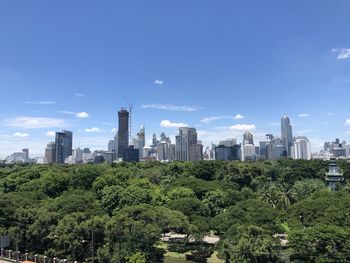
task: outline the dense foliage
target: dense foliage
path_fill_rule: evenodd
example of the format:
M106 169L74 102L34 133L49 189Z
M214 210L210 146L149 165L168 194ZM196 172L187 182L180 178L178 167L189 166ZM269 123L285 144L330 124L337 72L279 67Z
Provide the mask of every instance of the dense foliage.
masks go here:
M227 262L281 262L286 255L294 262L350 262L350 188L347 184L334 193L325 188L324 176L329 164L324 161L301 161L282 159L277 161L245 162L225 162L211 161L191 163L178 162L165 164L155 162L131 164L123 163L117 164L60 166L56 165L12 165L0 168L0 234L10 234L18 243L20 250L81 261L91 258L91 238L98 262L160 262L164 251L159 245L161 234L171 231L184 234L190 239L200 241L204 236L214 233L221 237L216 249L220 258ZM346 179L350 179L350 164L344 161L339 163ZM281 246L277 233L288 235L288 246ZM198 251L191 257L196 258Z

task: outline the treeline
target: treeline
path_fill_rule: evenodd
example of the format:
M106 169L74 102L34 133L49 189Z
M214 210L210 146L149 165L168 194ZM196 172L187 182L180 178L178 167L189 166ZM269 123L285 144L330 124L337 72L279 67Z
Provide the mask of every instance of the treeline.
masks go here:
M82 261L91 257L91 240L93 235L95 254L98 262L160 262L165 251L159 245L161 234L171 231L184 234L199 241L206 235L213 232L221 237L216 249L220 258L227 262L282 262L282 255L289 255L292 262L350 262L350 201L349 184L345 184L337 192L330 192L325 185L324 178L329 162L281 159L277 161L245 162L230 162L208 161L189 163L176 162L167 164L157 163L124 163L109 165L37 165L29 166L13 165L0 168L0 234L10 234L18 244L20 251L29 251L54 257L66 258ZM346 179L350 179L350 164L341 160L340 165ZM281 247L279 239L273 236L277 233L288 235L288 246Z

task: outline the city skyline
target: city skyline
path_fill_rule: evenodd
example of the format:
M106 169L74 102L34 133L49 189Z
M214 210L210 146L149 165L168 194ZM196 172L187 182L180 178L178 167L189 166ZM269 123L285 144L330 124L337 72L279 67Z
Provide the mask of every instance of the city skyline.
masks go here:
M132 136L136 134L143 123L146 129L146 145L150 145L153 132L158 136L164 131L174 144L179 126L195 127L204 146L230 138L236 138L240 142L245 131L250 129L256 142L264 139L267 133L280 136L280 118L285 114L289 116L293 129L293 136L307 136L311 143L313 152L318 151L325 142L340 138L350 142L350 114L347 108L350 86L350 36L344 33L350 21L347 11L350 6L348 1L317 3L298 1L283 3L272 1L264 3L236 3L228 0L216 5L204 1L165 3L158 1L150 1L146 4L118 3L95 4L89 1L63 2L57 4L40 1L18 5L14 2L0 2L0 30L4 41L0 41L0 85L1 89L0 134L0 159L23 148L29 148L32 156L43 156L47 143L54 140L55 131L70 130L74 133L73 149L80 146L95 149L107 149L107 143L115 136L117 125L117 111L123 106L128 107L125 97L134 104L132 119Z

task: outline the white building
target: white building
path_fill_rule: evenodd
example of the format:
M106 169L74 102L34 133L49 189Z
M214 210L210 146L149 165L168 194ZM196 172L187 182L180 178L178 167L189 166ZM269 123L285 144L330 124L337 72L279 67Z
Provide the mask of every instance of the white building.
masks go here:
M256 156L255 151L255 146L252 144L245 144L243 145L243 149L242 153L243 152L242 156L243 160L255 160Z
M294 139L293 145L291 148L291 157L294 159L299 159L310 160L311 158L311 148L310 143L307 137L301 136L298 137Z

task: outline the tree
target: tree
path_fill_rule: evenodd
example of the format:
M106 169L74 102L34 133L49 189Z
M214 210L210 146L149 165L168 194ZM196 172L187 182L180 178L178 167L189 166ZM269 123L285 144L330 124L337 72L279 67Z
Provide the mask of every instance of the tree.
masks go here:
M191 198L195 197L195 194L193 190L185 187L179 186L181 187L176 187L169 191L168 193L168 197L172 200L177 200L183 198L189 197Z
M318 225L316 226L307 228L300 230L292 231L289 237L289 243L294 252L292 259L301 260L308 262L350 262L350 232L348 228L344 228L333 226Z
M296 199L299 200L305 199L305 198L309 197L312 193L326 189L325 188L325 183L322 181L318 179L305 179L307 180L296 181L293 187L294 191L296 195Z
M248 263L265 262L269 262L272 258L272 251L274 242L272 237L270 233L262 228L252 225L246 226L232 226L225 234L219 245L219 252L222 256L227 262L244 262Z
M215 190L207 193L202 201L204 205L207 209L208 213L207 215L211 217L213 217L221 213L225 207L227 198L227 196L223 191L219 190Z

